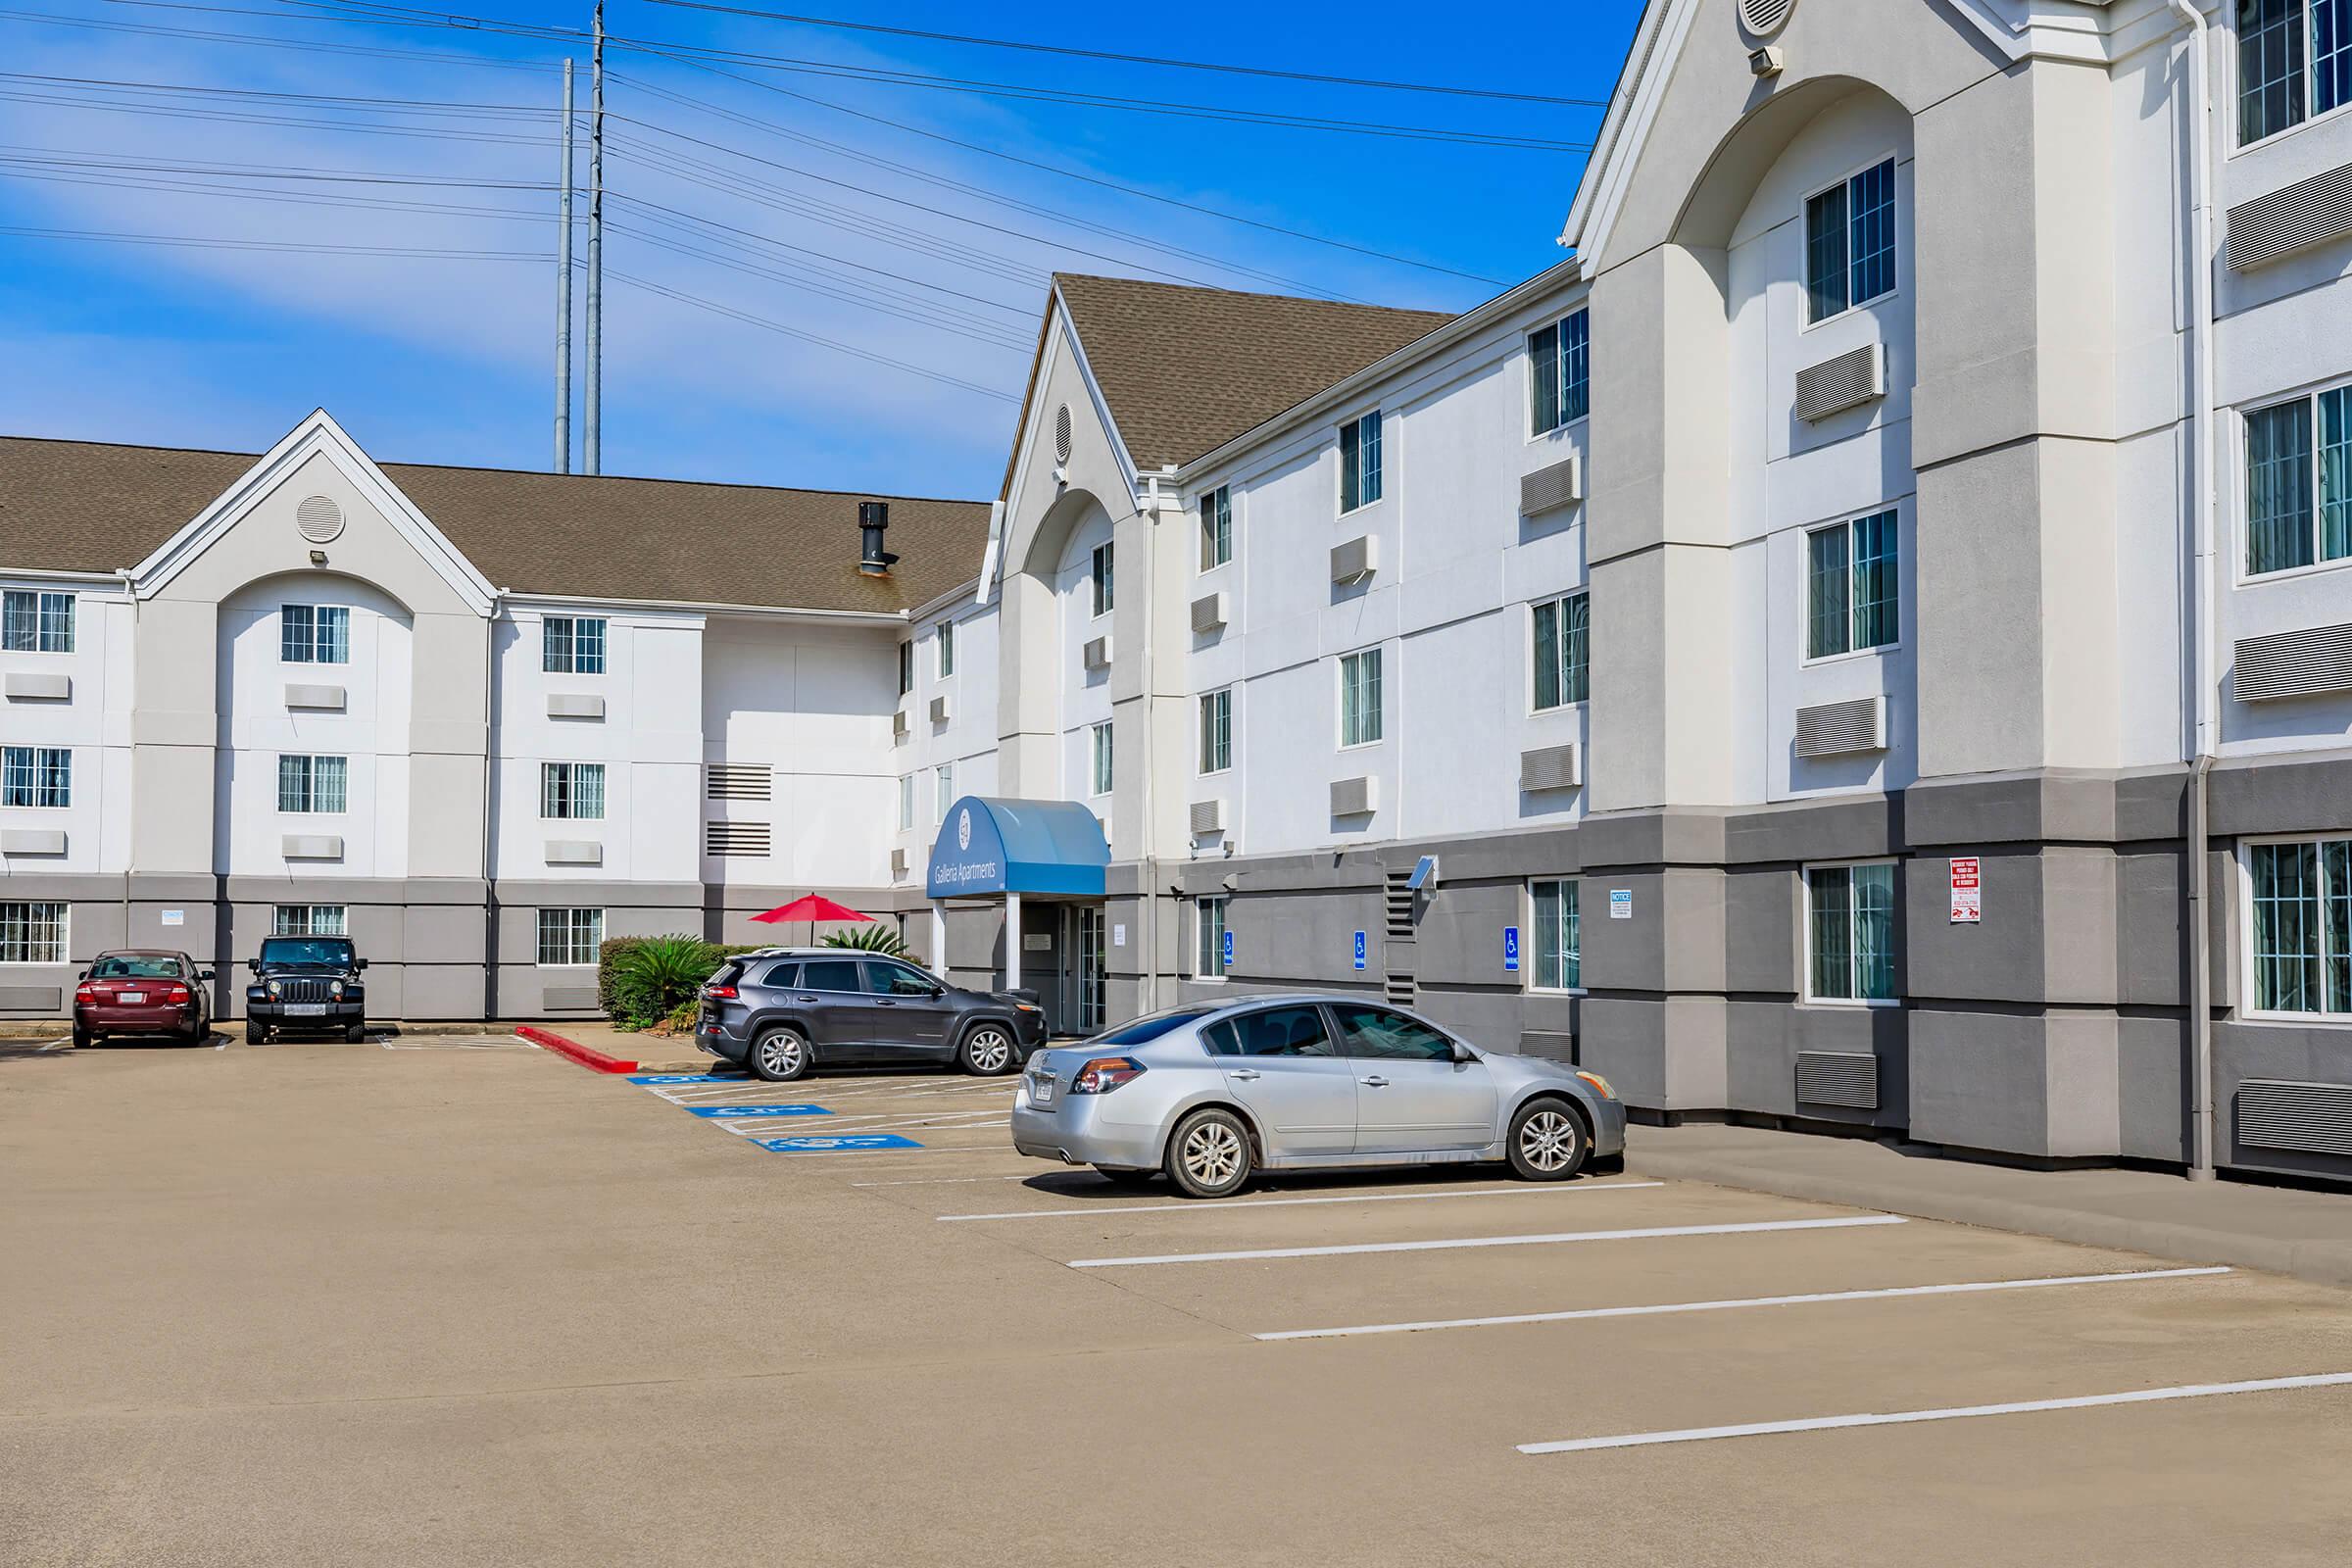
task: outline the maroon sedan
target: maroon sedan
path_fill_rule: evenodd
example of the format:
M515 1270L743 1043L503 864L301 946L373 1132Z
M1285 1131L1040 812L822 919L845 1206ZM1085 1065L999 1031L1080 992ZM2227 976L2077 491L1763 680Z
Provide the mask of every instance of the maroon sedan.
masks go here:
M75 1047L109 1035L158 1035L191 1044L202 1042L211 1034L212 1009L206 982L214 980L214 970L200 969L187 954L156 950L126 950L100 955L80 979L74 995L73 1037Z

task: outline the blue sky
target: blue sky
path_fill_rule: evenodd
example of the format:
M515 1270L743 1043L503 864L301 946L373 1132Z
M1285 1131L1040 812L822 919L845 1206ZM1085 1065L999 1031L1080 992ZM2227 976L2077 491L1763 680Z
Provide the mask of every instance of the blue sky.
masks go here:
M1460 310L1549 265L1584 154L1221 122L888 82L840 73L907 72L1191 110L1234 108L1563 143L1591 141L1598 110L1244 77L864 33L629 0L611 0L607 24L615 37L793 59L798 70L611 49L604 471L918 494L994 494L1051 270L1106 272ZM552 462L557 69L567 42L358 16L334 0L32 0L51 23L0 17L0 433L259 450L322 405L380 459L545 468ZM1176 16L1043 0L1021 8L816 0L813 15L1128 52L1571 98L1606 98L1641 8L1638 0L1497 8L1473 28L1429 29L1428 8L1196 2ZM1369 257L1065 177L1039 163L1417 262ZM588 6L458 0L460 14L561 29L586 25ZM967 383L928 378L615 280L615 272ZM261 249L32 236L25 229L226 241Z

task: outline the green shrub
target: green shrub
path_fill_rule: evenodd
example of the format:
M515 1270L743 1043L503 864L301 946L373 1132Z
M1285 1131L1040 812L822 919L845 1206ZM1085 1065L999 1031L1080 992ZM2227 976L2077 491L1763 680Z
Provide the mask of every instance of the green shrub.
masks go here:
M601 945L598 989L599 1007L618 1028L644 1029L668 1016L693 1009L700 987L729 956L754 950L751 946L711 944L687 934L654 937L620 937L608 940Z
M821 946L849 949L897 956L906 956L907 950L899 932L894 926L879 921L844 931L831 932L822 939Z

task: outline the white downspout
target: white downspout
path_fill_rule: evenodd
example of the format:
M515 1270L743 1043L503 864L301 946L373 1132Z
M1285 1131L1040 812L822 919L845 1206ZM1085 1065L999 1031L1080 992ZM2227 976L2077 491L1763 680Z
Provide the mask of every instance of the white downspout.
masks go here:
M1142 917L1144 952L1141 1011L1148 1013L1157 1009L1157 916L1159 905L1154 809L1154 776L1158 760L1153 747L1156 713L1154 663L1153 606L1159 588L1156 558L1157 536L1163 507L1162 476L1174 472L1172 466L1148 478L1146 571L1142 634L1143 734L1142 852L1139 858L1139 885L1145 898Z
M2212 125L2209 24L2193 0L2171 0L2190 27L2188 74L2194 145L2188 166L2190 275L2188 337L2193 361L2192 462L2194 523L2191 634L2195 643L2190 664L2195 710L2188 800L2187 862L2184 874L2190 972L2187 985L2191 1049L2189 1179L2209 1180L2215 1177L2215 1124L2208 890L2209 831L2209 775L2218 744L2219 709L2214 654L2216 623L2213 322Z

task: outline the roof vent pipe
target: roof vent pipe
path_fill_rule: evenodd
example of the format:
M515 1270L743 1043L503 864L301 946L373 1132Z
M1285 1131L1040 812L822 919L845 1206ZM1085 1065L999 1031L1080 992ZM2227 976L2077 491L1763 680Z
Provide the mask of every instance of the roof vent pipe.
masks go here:
M858 521L861 537L861 551L858 568L860 572L871 575L885 575L899 558L886 550L884 541L888 522L889 503L880 501L860 501L858 505Z

